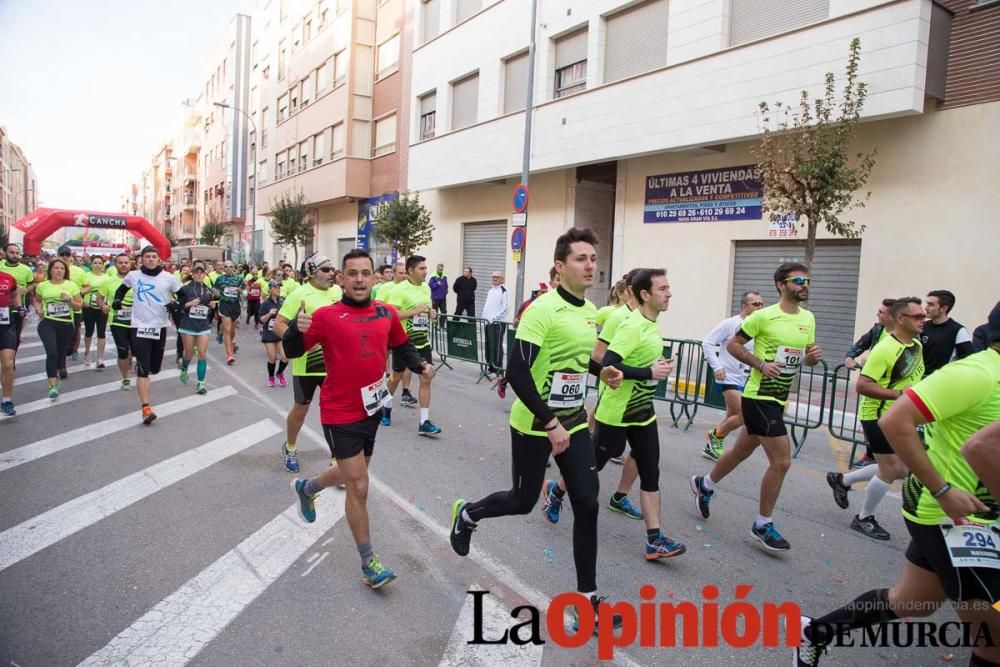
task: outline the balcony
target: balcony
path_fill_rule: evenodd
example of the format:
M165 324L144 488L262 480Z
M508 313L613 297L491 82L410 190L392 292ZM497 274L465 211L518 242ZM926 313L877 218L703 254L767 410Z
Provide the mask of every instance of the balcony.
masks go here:
M193 210L196 206L196 197L193 195L183 195L183 206L184 210Z
M821 95L826 72L835 72L840 90L851 38L862 38L861 79L870 85L864 113L867 120L923 112L931 2L926 0L880 3L855 12L845 8L858 5L831 1L831 18L791 31L741 45L681 56L668 49L667 66L603 85L603 64L597 61L588 71L587 90L562 99L553 99L554 75L546 54L546 36L539 37L538 67L531 170L543 171L657 153L752 140L760 134L756 111L760 101L796 104L801 90ZM478 124L449 132L451 109L440 109L435 138L414 142L409 151L409 189L422 190L507 178L521 173L524 112L501 115L500 85L478 95ZM501 3L416 50L413 56L413 90L437 89L437 98L445 100L450 81L470 68L470 63L453 64L451 55L468 42L480 44L479 69L484 72L517 46L509 39L493 44L491 12L506 11L509 3ZM683 45L683 26L676 26L669 35ZM598 47L592 43L587 54L596 60Z

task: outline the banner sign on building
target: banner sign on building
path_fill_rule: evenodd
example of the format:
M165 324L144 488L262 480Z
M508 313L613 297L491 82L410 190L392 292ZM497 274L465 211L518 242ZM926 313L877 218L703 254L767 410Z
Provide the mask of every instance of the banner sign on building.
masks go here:
M650 176L646 180L643 223L682 222L705 222L761 219L763 190L756 164Z
M385 207L391 202L398 200L398 193L392 192L358 202L358 222L356 248L370 250L374 242L372 237L373 229Z

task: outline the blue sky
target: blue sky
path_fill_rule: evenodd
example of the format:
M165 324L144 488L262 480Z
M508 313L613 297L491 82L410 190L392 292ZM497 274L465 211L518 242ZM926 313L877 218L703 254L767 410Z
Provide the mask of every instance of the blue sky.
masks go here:
M213 44L237 12L249 13L255 5L254 0L107 0L0 0L0 64L0 124L6 127L10 139L25 151L39 180L39 201L50 207L118 211L122 195L150 161L160 142L172 137L181 124L181 99L196 98L203 83L203 62Z

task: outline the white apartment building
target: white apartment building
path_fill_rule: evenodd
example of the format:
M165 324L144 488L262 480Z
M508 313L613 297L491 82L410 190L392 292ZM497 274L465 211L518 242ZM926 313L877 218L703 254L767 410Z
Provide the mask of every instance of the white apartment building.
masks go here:
M14 222L38 208L38 184L36 175L30 162L20 147L9 139L6 128L0 125L0 234L9 234Z
M983 41L997 44L1000 7L974 0L798 0L786 2L755 0L538 0L534 109L525 285L547 279L554 239L570 226L592 227L600 239L599 284L589 296L600 304L616 278L635 265L667 267L673 295L669 314L660 320L664 336L699 338L734 309L740 293L755 288L771 303L776 298L770 277L779 262L803 257L802 239L780 238L751 200L732 215L722 209L681 221L656 222L664 185L696 172L721 180L755 164L749 150L759 135L758 105L760 101L796 103L801 90L820 95L827 71L842 78L852 38L862 39L861 77L870 87L857 149L878 149L868 205L851 217L868 228L858 240L833 239L821 231L810 307L817 315L820 341L834 366L856 334L871 325L877 303L885 296L924 295L930 289L950 289L958 295L955 317L972 328L982 322L999 296L994 281L974 280L994 266L1000 234L997 214L979 193L990 191L1000 160L995 138L1000 121L1000 85L978 53ZM436 225L435 240L422 252L432 265L444 261L450 276L471 264L483 284L490 271L504 269L513 288L515 269L509 246L512 189L520 180L531 0L409 0L416 34L410 83L408 190L419 192Z

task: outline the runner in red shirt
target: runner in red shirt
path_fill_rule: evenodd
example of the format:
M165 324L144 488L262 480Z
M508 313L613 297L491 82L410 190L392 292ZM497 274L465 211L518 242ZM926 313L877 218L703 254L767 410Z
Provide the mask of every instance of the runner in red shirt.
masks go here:
M20 291L14 276L6 272L0 271L0 386L2 386L2 400L0 400L0 413L6 416L12 416L16 414L12 400L15 375L14 365L20 327Z
M370 298L374 279L374 267L371 257L363 250L353 250L345 255L343 262L343 298L339 302L316 310L311 316L301 312L284 333L282 343L287 357L299 357L317 344L321 345L328 374L320 389L320 417L326 439L336 460L335 464L314 479L294 479L290 484L298 501L300 515L309 524L316 520L315 497L322 489L337 485L347 485L346 514L361 558L364 583L376 589L392 581L396 574L382 565L371 544L367 507L368 467L373 451L382 403L389 396L385 374L388 351L391 347L412 372L433 378L433 366L424 362L404 331L395 309Z
M250 266L249 273L245 276L247 309L246 320L246 324L249 324L252 318L258 331L261 327L259 319L259 310L262 299L262 284L259 280L263 277L258 271L257 266Z

